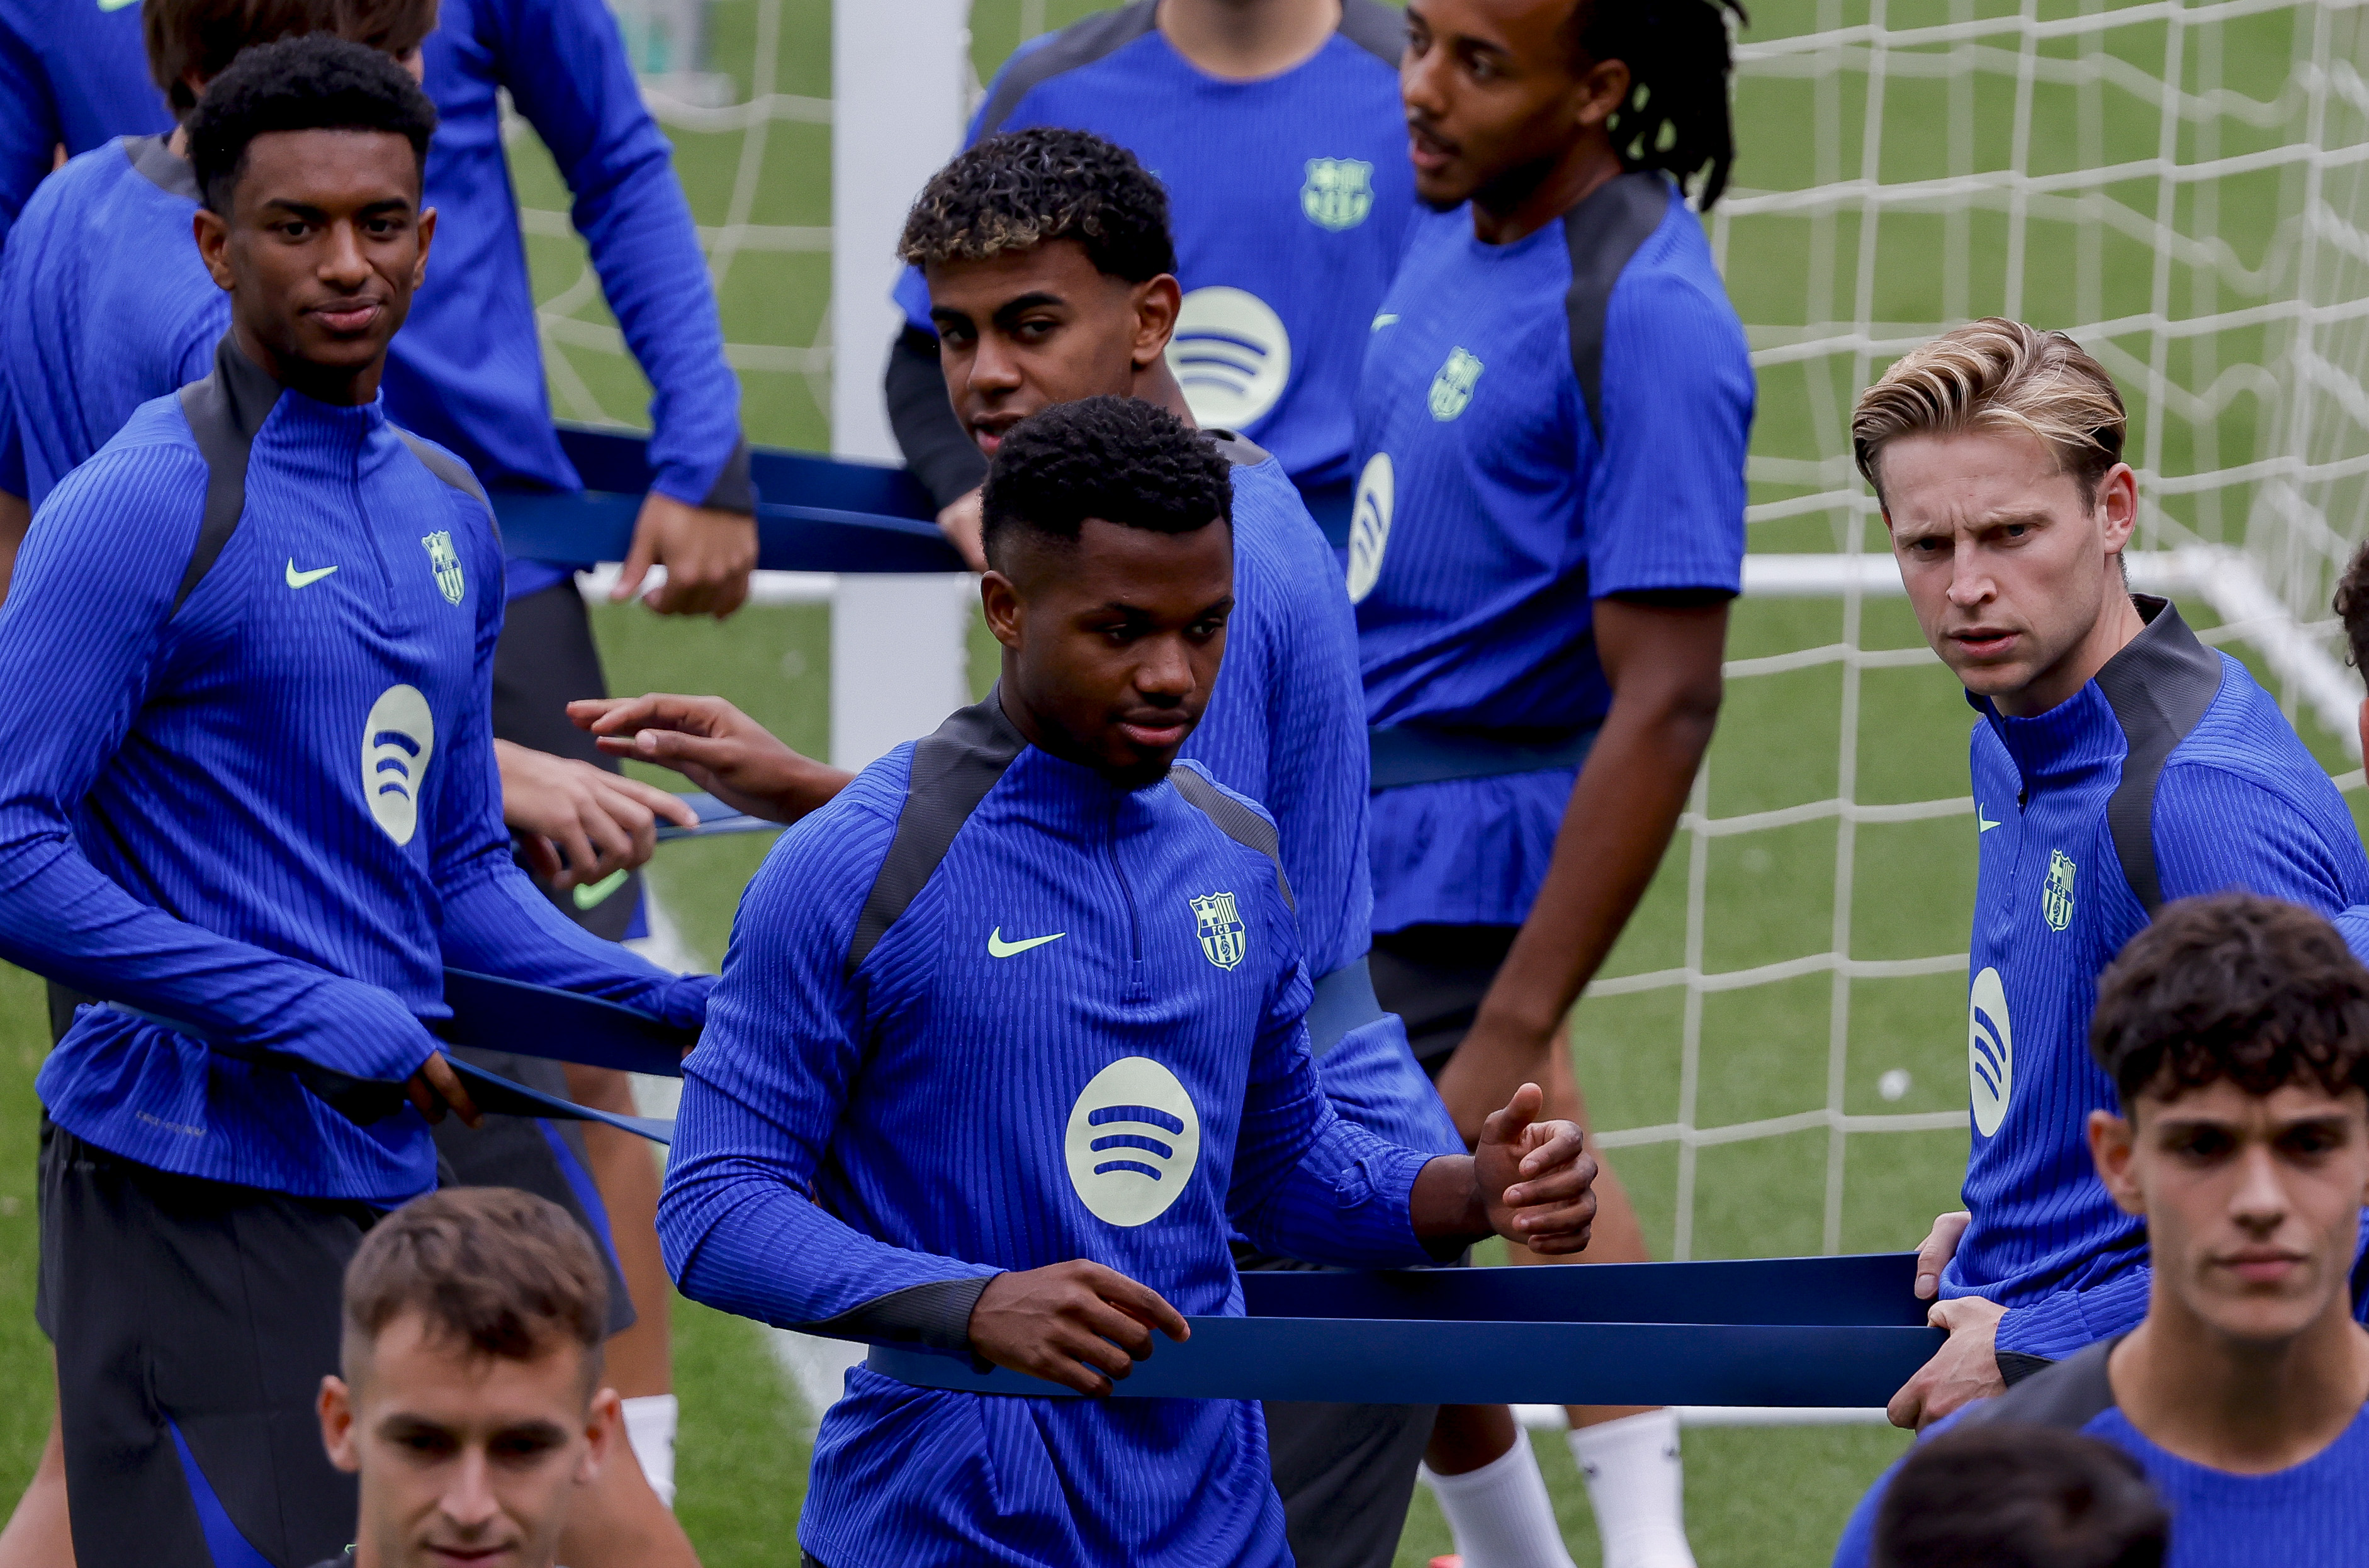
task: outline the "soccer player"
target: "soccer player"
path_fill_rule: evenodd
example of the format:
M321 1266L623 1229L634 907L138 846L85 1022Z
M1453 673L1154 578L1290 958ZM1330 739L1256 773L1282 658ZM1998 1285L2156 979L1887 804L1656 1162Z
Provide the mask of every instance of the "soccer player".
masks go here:
M465 1187L418 1197L377 1224L362 1241L345 1274L339 1372L323 1378L317 1402L320 1437L333 1465L357 1477L360 1506L350 1548L318 1568L449 1568L457 1563L555 1568L569 1517L580 1508L621 1443L619 1396L603 1385L602 1340L607 1315L605 1269L579 1227L558 1207L521 1191Z
M2369 977L2328 921L2298 907L2239 892L2172 903L2134 938L2100 980L2090 1051L2119 1101L2088 1111L2085 1130L2096 1178L2118 1210L2141 1223L2154 1262L2143 1318L1963 1413L1951 1428L2020 1422L2086 1432L2137 1459L2174 1516L2172 1562L2321 1568L2357 1562L2369 1528L2369 1334L2353 1318L2348 1286L2369 1190ZM1859 1506L1836 1554L1837 1568L1867 1562L1870 1528L1884 1504L1889 1476Z
M1967 1425L1916 1446L1891 1478L1872 1532L1870 1568L2163 1568L2170 1537L2169 1517L2134 1458L2102 1439L2046 1425L1995 1421Z
M1681 185L1706 209L1724 189L1730 164L1728 10L1711 0L1630 6L1575 0L1411 0L1402 88L1420 213L1397 277L1375 318L1357 395L1358 496L1348 560L1372 733L1376 982L1468 1138L1515 1082L1539 1079L1561 1115L1582 1116L1563 1024L1658 865L1713 730L1729 600L1741 587L1745 450L1755 390L1743 333ZM1578 1408L1572 1439L1615 1568L1690 1563L1681 1522L1677 1425L1669 1413ZM1430 1463L1458 1532L1515 1535L1489 1562L1562 1562L1534 1479L1535 1462L1506 1416L1447 1419ZM1642 1259L1644 1240L1624 1195L1608 1177L1595 1260Z
M43 503L0 619L0 845L11 873L0 894L0 955L105 1002L83 1009L43 1068L42 1322L57 1347L75 1554L85 1568L204 1557L210 1528L233 1529L269 1562L302 1564L350 1540L354 1494L307 1439L313 1382L334 1366L336 1276L374 1215L435 1184L429 1117L475 1109L431 1034L446 964L589 992L688 1027L701 1021L708 981L662 973L562 920L515 869L499 817L488 715L501 558L481 490L457 459L390 424L376 395L386 349L425 268L436 219L418 203L433 107L383 53L315 35L248 51L212 84L189 128L202 254L234 310L209 378L143 409Z
M1318 1086L1305 1018L1310 990L1273 820L1178 755L1218 685L1234 599L1230 463L1201 435L1142 400L1100 397L1054 406L1003 436L984 497L987 621L1004 650L997 692L921 742L899 748L784 835L747 893L707 1030L692 1055L659 1220L670 1263L686 1294L763 1321L860 1340L913 1341L1103 1395L1186 1315L1241 1310L1229 1229L1276 1253L1354 1268L1432 1263L1494 1230L1557 1253L1585 1245L1594 1162L1569 1122L1533 1124L1540 1092L1524 1084L1487 1123L1475 1155L1426 1156L1337 1118ZM822 1424L800 1532L803 1548L829 1567L989 1559L1140 1564L1289 1562L1256 1407L1220 1401L1104 1402L922 1391L859 1368Z
M1407 1050L1402 1027L1374 1004L1365 962L1371 902L1366 852L1365 741L1353 623L1328 550L1278 462L1230 431L1204 432L1230 465L1236 598L1223 673L1182 754L1274 815L1316 995L1310 1022L1321 1082L1338 1114L1377 1134L1436 1153L1464 1148ZM1180 297L1164 189L1130 153L1084 131L1036 128L989 138L956 158L923 189L903 237L905 258L924 270L944 361L941 390L984 453L1043 408L1096 395L1138 396L1191 424L1193 417L1163 355ZM1429 1407L1274 1404L1267 1409L1269 1442L1295 1559L1308 1568L1386 1564L1393 1558L1432 1413ZM577 704L576 712L619 753L681 766L701 785L777 820L795 821L844 787L852 776L799 757L719 699L648 697L632 703ZM1246 1266L1274 1266L1282 1260L1241 1258Z
M2096 1182L2083 1146L2083 1117L2115 1105L2113 1080L2083 1054L2100 972L2167 901L2244 887L2329 914L2369 899L2369 863L2340 794L2241 663L2200 643L2169 601L2128 592L2120 562L2137 514L2136 478L2122 458L2125 411L2109 373L2066 337L1994 317L1946 334L1904 357L1860 397L1853 419L1854 455L1877 495L1909 598L1929 644L1963 684L1977 716L1970 742L1979 863L1969 963L1969 1065L1973 1133L1963 1212L1938 1219L1918 1263L1918 1288L1950 1342L1891 1402L1894 1422L1919 1427L2046 1363L2132 1327L2147 1306L2149 1281L2145 1225Z
M1168 188L1182 300L1171 358L1197 421L1237 431L1276 455L1335 545L1345 539L1351 500L1351 401L1369 322L1398 260L1413 204L1395 77L1405 32L1402 16L1377 0L1137 0L1023 45L991 85L971 124L970 142L1038 124L1092 131L1133 152ZM944 399L929 287L914 268L896 291L908 321L889 357L886 388L894 428L908 463L936 497L946 533L979 569L978 490L987 465Z

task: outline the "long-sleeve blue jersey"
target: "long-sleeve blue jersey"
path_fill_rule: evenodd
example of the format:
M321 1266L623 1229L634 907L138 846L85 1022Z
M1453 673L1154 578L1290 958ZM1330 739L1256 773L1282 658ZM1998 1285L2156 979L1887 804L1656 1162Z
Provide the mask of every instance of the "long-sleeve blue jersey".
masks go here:
M1402 16L1375 0L1344 0L1339 31L1292 71L1249 82L1211 77L1180 54L1156 27L1156 0L1137 0L1024 45L1000 72L974 118L967 141L1041 124L1089 131L1127 148L1167 186L1179 280L1187 292L1169 358L1200 421L1240 430L1274 453L1302 489L1345 488L1350 477L1351 408L1368 323L1395 269L1414 201L1396 71L1405 35ZM926 286L910 269L896 291L911 326L931 333Z
M1229 432L1214 435L1231 461L1236 600L1217 689L1183 753L1231 790L1260 802L1276 822L1283 864L1295 892L1301 938L1310 976L1342 984L1370 948L1371 876L1368 848L1368 745L1354 617L1338 587L1334 559L1300 497L1275 458ZM1460 1152L1462 1140L1407 1046L1402 1020L1375 1010L1375 1015L1337 1041L1323 1041L1318 1068L1338 1113L1386 1137L1438 1152Z
M724 355L720 321L691 212L671 166L670 145L643 105L615 19L599 0L443 0L438 28L423 44L424 85L441 115L426 169L425 203L441 213L429 277L391 350L383 391L391 418L461 454L488 486L564 491L581 486L554 432L523 240L501 140L502 92L550 150L574 198L572 214L626 344L652 385L654 489L684 502L746 510L753 500L738 424L738 383ZM32 109L48 101L88 106L65 144L78 155L109 137L171 130L148 75L135 8L114 28L90 23L91 6L0 0L0 85L9 78L8 18L21 24L14 52L38 62L47 92L17 101L0 93L0 155L8 138L40 140L43 172L54 136L35 123ZM511 598L563 580L563 566L515 563L506 584ZM11 220L25 196L0 184L0 205ZM146 324L132 316L119 329L141 335Z
M391 418L460 453L490 486L575 490L581 483L554 434L516 200L502 146L500 95L504 92L548 148L573 197L571 214L627 346L651 384L653 489L687 503L748 510L753 500L738 422L738 381L726 360L717 309L688 203L672 168L670 145L643 104L615 18L600 0L442 0L438 29L424 44L425 86L441 116L427 166L425 202L441 213L429 278L391 349L383 393ZM508 592L514 598L562 579L560 567L513 566Z
M1737 591L1744 551L1745 459L1756 394L1746 346L1696 215L1663 177L1641 170L1611 180L1559 221L1509 245L1482 244L1465 209L1419 217L1401 271L1373 324L1356 401L1359 476L1348 564L1371 725L1450 743L1470 739L1558 746L1600 725L1612 698L1593 639L1593 601L1606 596L1662 590ZM1575 775L1571 765L1436 778L1377 789L1372 823L1377 932L1431 922L1520 924L1541 886Z
M2238 662L2201 644L2165 601L2139 598L2148 625L2072 698L2037 717L2006 718L1979 700L1970 761L1979 834L1979 870L1969 964L1968 1048L1973 1138L1963 1196L1973 1219L1940 1282L1944 1297L1980 1295L2008 1306L1997 1340L2000 1350L2055 1358L2132 1327L2145 1313L2150 1282L2143 1219L2120 1211L2096 1179L2085 1133L2089 1111L2116 1108L2116 1089L2088 1049L2099 975L2164 901L2238 887L2330 914L2369 898L2369 864L2343 800L2267 695Z
M1236 1226L1265 1250L1355 1267L1429 1262L1411 1226L1410 1192L1425 1160L1334 1116L1318 1085L1301 1019L1310 992L1268 818L1185 763L1162 783L1131 792L1024 743L993 697L867 769L830 805L784 833L746 893L702 1044L692 1055L658 1221L669 1264L687 1295L785 1327L967 1353L969 1310L992 1275L1087 1257L1143 1281L1187 1314L1240 1314L1243 1300L1226 1240ZM895 1563L1270 1563L1288 1560L1256 1406L1225 1402L1090 1402L925 1391L859 1368L822 1423L800 1535L805 1548L834 1568Z
M57 0L0 0L0 247L5 247L13 224L33 190L51 171L58 146L77 156L118 136L166 132L173 126L167 104L144 70L141 6L125 4L61 3Z
M33 193L0 257L0 488L40 504L64 475L105 444L141 405L205 376L229 320L229 299L203 267L191 233L200 199L192 168L157 135L111 141L70 161Z
M281 388L225 341L211 378L143 407L37 512L0 614L0 956L80 990L201 1030L211 1047L119 1008L86 1008L43 1067L37 1088L55 1122L103 1149L167 1171L311 1196L397 1202L433 1185L435 1159L426 1123L409 1107L360 1126L306 1091L314 1069L380 1082L403 1081L429 1056L447 965L594 993L686 1026L699 1022L709 980L672 977L580 931L551 908L511 862L491 747L491 659L502 616L499 549L481 493L452 456L392 429L379 405L333 406Z

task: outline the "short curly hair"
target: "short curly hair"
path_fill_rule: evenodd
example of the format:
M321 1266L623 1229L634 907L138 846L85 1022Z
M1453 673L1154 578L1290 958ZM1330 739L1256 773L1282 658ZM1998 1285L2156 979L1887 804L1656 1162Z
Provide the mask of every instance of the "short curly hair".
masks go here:
M227 213L252 141L272 132L315 130L384 132L408 140L423 174L429 143L437 124L437 111L417 82L387 54L333 34L315 32L247 49L209 84L189 122L189 156L207 208Z
M1216 520L1232 525L1230 463L1201 433L1155 405L1131 398L1098 396L1049 407L1013 427L999 446L982 494L983 544L990 565L1001 570L1015 530L1073 544L1089 518L1167 534L1191 533Z
M1166 189L1128 151L1087 132L1041 126L994 136L962 153L930 179L909 213L899 244L900 258L921 268L957 260L983 260L1064 240L1079 243L1099 273L1138 284L1176 269Z
M2169 1093L2230 1080L2249 1094L2264 1095L2293 1082L2311 1082L2332 1093L2369 1087L2369 976L2336 929L2321 916L2295 905L2249 893L2230 892L2174 901L2128 943L2101 977L2091 1030L2092 1058L2114 1081L2126 1114L2142 1093Z

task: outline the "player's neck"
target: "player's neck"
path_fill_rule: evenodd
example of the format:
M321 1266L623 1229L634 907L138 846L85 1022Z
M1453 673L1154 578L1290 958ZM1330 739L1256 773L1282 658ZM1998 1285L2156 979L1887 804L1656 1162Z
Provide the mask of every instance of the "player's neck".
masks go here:
M275 352L247 324L234 316L231 332L237 349L281 385L320 402L335 406L358 406L372 402L377 395L384 363L383 352L360 368L325 367Z
M1163 354L1136 372L1131 394L1134 398L1155 405L1176 418L1189 428L1199 429L1185 397Z
M1313 57L1339 27L1343 0L1160 0L1156 24L1172 47L1197 70L1224 80L1246 81L1281 75Z
M1484 245L1513 244L1559 220L1622 172L1620 163L1608 140L1600 132L1579 138L1552 161L1509 171L1473 194L1470 206L1475 238Z
M2269 1342L2237 1340L2184 1309L2158 1275L2146 1320L2114 1351L2108 1369L2117 1405L2138 1430L2155 1444L2194 1463L2237 1474L2266 1474L2304 1462L2338 1439L2369 1401L2369 1335L2350 1317L2348 1298L2340 1291L2318 1318L2294 1338Z

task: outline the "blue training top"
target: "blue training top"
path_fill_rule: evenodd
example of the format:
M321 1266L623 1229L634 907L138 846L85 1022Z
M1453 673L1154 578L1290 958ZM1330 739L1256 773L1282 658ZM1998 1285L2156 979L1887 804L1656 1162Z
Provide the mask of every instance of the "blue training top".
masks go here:
M1368 849L1368 750L1352 613L1336 585L1334 556L1277 461L1229 431L1209 435L1230 460L1236 606L1228 625L1225 656L1207 708L1182 751L1226 787L1261 803L1276 823L1283 865L1294 888L1306 961L1321 988L1346 984L1370 947L1371 882ZM1373 1004L1365 1022L1338 1040L1319 1041L1319 1071L1336 1112L1368 1128L1409 1145L1444 1153L1462 1152L1463 1142L1406 1043L1403 1021Z
M1367 326L1398 263L1414 197L1396 72L1404 40L1403 16L1376 0L1345 0L1339 30L1305 63L1276 76L1239 83L1208 75L1179 54L1156 27L1156 0L1138 0L1023 45L998 74L972 122L967 145L1001 132L1042 125L1086 130L1128 149L1166 185L1184 303L1169 355L1197 421L1241 431L1272 452L1303 491L1345 486L1351 475L1351 409ZM911 326L931 333L926 284L909 268L896 292Z
M1410 1192L1426 1158L1336 1118L1317 1085L1302 1019L1310 993L1270 818L1188 764L1134 792L1025 744L993 696L871 766L829 805L785 832L748 889L703 1040L692 1056L658 1219L668 1263L686 1295L779 1326L967 1355L970 1309L992 1275L1086 1257L1141 1280L1186 1314L1240 1315L1243 1300L1227 1242L1234 1227L1267 1251L1351 1267L1385 1267L1434 1261L1411 1227ZM822 1422L799 1536L805 1550L835 1565L1024 1562L1126 1564L1280 1563L1289 1561L1257 1406L1235 1402L1058 1400L921 1390L859 1368Z
M105 444L141 405L205 376L230 319L229 299L200 261L191 231L200 199L192 167L155 135L112 141L74 158L33 192L0 258L0 489L28 498L37 509L63 476Z
M1756 393L1745 343L1695 214L1661 175L1642 171L1616 177L1556 223L1507 246L1481 243L1465 209L1419 218L1399 276L1374 321L1356 402L1359 477L1348 565L1349 595L1356 604L1368 718L1378 728L1558 747L1600 724L1611 699L1591 633L1594 599L1652 590L1739 591L1744 551L1745 458ZM1545 874L1576 771L1567 765L1378 788L1373 820L1377 932L1422 923L1519 924Z
M15 222L36 187L52 172L55 149L63 144L70 156L82 155L120 135L169 132L174 124L167 104L146 73L140 6L127 4L63 3L59 0L0 0L0 247L5 247Z
M1980 1295L2008 1306L1997 1340L2002 1351L2056 1358L2131 1327L2144 1315L2150 1282L2143 1219L2120 1211L2096 1179L2085 1133L2089 1111L2117 1108L2116 1090L2088 1048L2099 975L2164 901L2237 887L2331 914L2369 898L2369 864L2343 799L2267 694L2237 660L2202 645L2166 601L2136 599L2148 625L2072 698L2035 718L2004 718L1981 699L1970 752L1981 852L1969 966L1968 1044L1973 1139L1963 1199L1974 1219L1940 1283L1944 1297Z
M2333 1443L2301 1463L2267 1474L2250 1475L2217 1471L2172 1454L2149 1440L2115 1404L2105 1364L2117 1336L2021 1383L2002 1397L1980 1402L1926 1430L1920 1442L1967 1422L2022 1422L2076 1430L2113 1444L2136 1459L2173 1516L2168 1568L2350 1568L2360 1562L2369 1535L2369 1410L2358 1414ZM1853 1511L1834 1555L1835 1568L1868 1568L1881 1504L1905 1458L1885 1471Z
M437 29L422 45L426 88L441 115L426 168L424 203L441 213L427 279L391 349L383 390L390 418L457 452L492 487L569 491L581 486L554 432L517 203L501 144L501 92L548 147L575 200L572 213L624 338L651 384L653 489L684 502L747 511L754 503L738 423L738 381L725 359L720 323L691 212L671 166L671 147L643 104L616 21L601 0L443 0ZM89 29L83 6L55 5L24 21L24 49L40 54L54 101L93 105L87 149L108 135L170 131L147 74L135 6L120 27ZM512 599L566 580L569 566L514 562L506 581ZM9 136L48 135L20 126L0 107ZM0 0L3 19L28 1ZM135 315L118 325L135 334L144 326ZM22 199L0 195L10 217ZM192 246L185 222L177 243Z
M435 1185L435 1154L426 1123L408 1105L360 1126L324 1102L337 1078L400 1083L436 1048L425 1022L446 1016L441 974L447 965L592 993L689 1027L701 1021L708 979L676 979L566 921L512 864L491 750L491 666L502 614L499 550L481 491L449 453L400 435L377 404L337 407L280 388L225 340L211 378L145 406L35 514L0 619L0 956L75 989L202 1029L216 1049L116 1008L85 1008L40 1070L38 1092L55 1122L110 1152L167 1171L303 1196L397 1203Z

